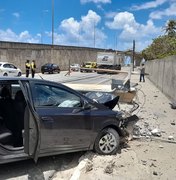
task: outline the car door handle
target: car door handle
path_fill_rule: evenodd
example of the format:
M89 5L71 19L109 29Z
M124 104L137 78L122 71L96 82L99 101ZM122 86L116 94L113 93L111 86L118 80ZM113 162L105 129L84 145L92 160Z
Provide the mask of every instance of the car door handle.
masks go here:
M55 120L51 117L41 117L41 119L45 122L53 123L54 121Z

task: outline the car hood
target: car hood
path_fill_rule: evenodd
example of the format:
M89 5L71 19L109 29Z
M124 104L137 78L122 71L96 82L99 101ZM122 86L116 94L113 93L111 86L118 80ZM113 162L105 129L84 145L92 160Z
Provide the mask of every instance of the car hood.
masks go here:
M109 109L113 109L117 104L119 100L119 96L116 96L110 93L102 92L89 92L85 94L85 96L97 102L98 103L102 104L109 108Z

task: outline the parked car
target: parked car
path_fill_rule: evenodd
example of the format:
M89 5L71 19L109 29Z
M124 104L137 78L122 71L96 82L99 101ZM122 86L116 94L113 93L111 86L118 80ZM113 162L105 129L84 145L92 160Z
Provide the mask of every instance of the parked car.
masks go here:
M47 80L27 78L2 78L0 80L0 149L0 164L25 159L32 158L37 162L38 157L87 150L94 150L100 154L107 155L115 154L119 147L120 139L127 135L125 128L127 128L128 124L137 120L137 116L132 116L124 119L121 112L112 110L115 104L117 104L118 98L105 95L109 103L106 102L100 98L102 103L99 103L99 95L95 96L91 94L84 95L62 84Z
M52 74L56 72L56 73L60 73L60 69L58 65L53 63L47 63L42 66L41 67L41 71L43 75L45 72L46 72L50 74Z
M71 66L70 64L70 69L73 71L79 71L80 69L80 65L78 64L72 64Z
M86 62L82 68L81 67L80 72L94 72L96 71L92 69L98 68L97 67L97 63L95 62L93 62L89 61L91 62Z
M22 71L13 64L8 62L0 62L0 76L21 76L22 75Z

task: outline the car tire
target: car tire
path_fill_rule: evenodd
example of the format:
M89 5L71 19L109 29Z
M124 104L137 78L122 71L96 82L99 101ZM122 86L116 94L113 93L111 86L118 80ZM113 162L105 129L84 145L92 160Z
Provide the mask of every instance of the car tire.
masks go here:
M6 73L4 73L3 76L8 76L8 74Z
M94 148L95 152L99 153L97 154L106 155L112 155L116 154L120 144L120 139L119 135L117 131L111 128L105 128L107 129L103 129L98 135L95 141Z
M20 71L17 76L19 76L19 78L22 74Z

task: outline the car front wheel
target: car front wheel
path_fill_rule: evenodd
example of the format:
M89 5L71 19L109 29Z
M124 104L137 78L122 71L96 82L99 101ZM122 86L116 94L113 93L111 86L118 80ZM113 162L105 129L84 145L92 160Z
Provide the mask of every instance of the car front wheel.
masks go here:
M8 76L8 74L6 73L4 73L3 76Z
M18 76L21 76L22 75L20 71L18 74Z
M95 141L94 148L94 150L98 153L102 155L111 155L116 154L119 147L120 142L120 138L119 135L116 130L115 130L111 128L105 128L107 129L103 129L98 135Z

